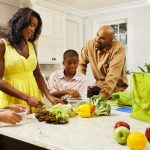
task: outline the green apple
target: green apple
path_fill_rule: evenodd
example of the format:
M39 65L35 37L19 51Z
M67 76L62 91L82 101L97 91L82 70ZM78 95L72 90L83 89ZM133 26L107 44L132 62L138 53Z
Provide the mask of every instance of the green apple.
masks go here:
M121 126L114 129L114 137L116 141L120 144L126 144L128 135L130 134L130 131L127 127Z

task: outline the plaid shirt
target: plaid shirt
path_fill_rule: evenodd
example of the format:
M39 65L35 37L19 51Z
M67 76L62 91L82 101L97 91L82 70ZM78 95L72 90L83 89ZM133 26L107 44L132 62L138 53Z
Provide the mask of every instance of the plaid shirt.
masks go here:
M77 72L76 73L73 78L69 80L65 77L64 72L64 70L58 70L54 72L50 75L48 82L48 86L49 90L51 93L59 91L62 91L68 89L76 90L80 93L81 97L81 98L86 99L87 97L87 88L88 84L86 76L84 74ZM71 96L67 94L63 96L62 95L61 99L65 100L69 98L71 98Z

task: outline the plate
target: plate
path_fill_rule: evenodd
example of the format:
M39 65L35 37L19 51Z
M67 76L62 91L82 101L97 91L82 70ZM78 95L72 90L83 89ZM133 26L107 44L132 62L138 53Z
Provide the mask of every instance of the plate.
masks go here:
M87 100L80 99L70 98L67 100L69 104L71 104L73 109L76 109L77 107L78 106L85 103L88 103L89 102L88 98Z
M68 103L83 103L90 102L88 100L78 99L74 98L71 98L67 99Z

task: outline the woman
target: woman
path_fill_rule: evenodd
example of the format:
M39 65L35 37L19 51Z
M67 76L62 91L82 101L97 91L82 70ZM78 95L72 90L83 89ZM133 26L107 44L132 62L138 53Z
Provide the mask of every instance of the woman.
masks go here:
M61 100L52 96L49 92L40 71L36 55L36 49L34 43L39 36L41 32L42 21L38 13L33 10L29 8L22 8L17 11L9 21L9 25L8 32L4 35L4 39L0 39L0 89L4 92L0 92L0 107L4 107L10 104L22 104L26 106L37 107L41 105L42 98L41 91L42 91L50 102L54 104L62 102Z

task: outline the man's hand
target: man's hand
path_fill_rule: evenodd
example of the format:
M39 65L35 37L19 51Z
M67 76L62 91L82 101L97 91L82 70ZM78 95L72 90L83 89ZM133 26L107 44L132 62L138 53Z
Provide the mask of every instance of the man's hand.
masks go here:
M67 90L65 90L67 94L71 95L73 99L74 98L80 98L81 97L79 92L77 90L73 90L69 89Z
M39 107L43 105L43 103L39 101L40 100L34 97L31 96L27 98L26 101L31 107Z
M12 110L2 110L4 111L0 112L0 121L10 124L13 124L14 125L22 120L22 117L14 111Z
M94 95L99 95L101 89L97 86L92 86L94 87L88 86L88 90L87 94L88 98L89 98Z
M24 106L20 104L13 104L9 105L3 109L8 109L13 110L18 113L23 112L27 110L27 107Z

